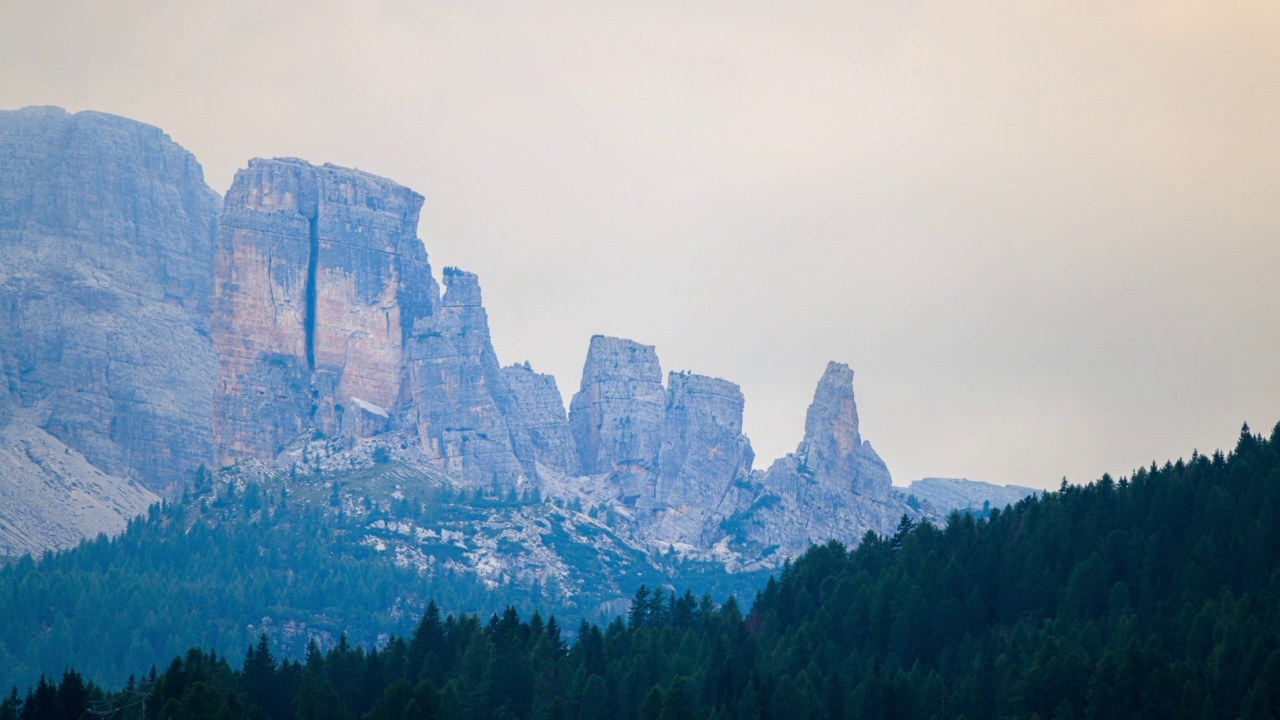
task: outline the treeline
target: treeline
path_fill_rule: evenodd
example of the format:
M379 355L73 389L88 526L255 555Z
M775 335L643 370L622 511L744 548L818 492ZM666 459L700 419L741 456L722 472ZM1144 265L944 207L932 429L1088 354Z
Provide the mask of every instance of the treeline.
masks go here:
M625 621L579 626L570 645L556 623L534 614L525 622L514 608L483 621L471 615L445 617L432 604L411 635L366 651L342 641L325 651L312 644L303 662L276 661L264 637L237 663L197 649L105 701L122 708L118 717L152 720L252 717L274 720L456 718L674 719L937 718L1266 718L1280 715L1280 425L1268 440L1244 430L1234 451L1144 469L1118 481L1109 476L1084 487L1066 486L981 520L955 513L942 528L904 521L892 537L866 536L853 552L836 543L813 548L762 589L744 616L738 605L639 589ZM45 720L35 690L3 716ZM134 698L146 696L145 716Z

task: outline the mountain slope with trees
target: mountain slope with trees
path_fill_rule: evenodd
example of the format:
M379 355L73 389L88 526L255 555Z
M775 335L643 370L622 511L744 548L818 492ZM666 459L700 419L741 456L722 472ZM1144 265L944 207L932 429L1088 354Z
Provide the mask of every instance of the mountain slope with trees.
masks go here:
M143 718L137 696L147 695L146 719L254 716L274 720L326 718L745 718L936 718L971 717L1110 718L1266 718L1280 707L1280 425L1268 439L1243 430L1235 450L1140 470L1119 481L1107 475L1086 487L1065 486L982 520L956 512L943 527L904 521L891 537L868 535L852 552L837 543L814 547L763 588L745 614L733 600L717 608L710 599L638 589L627 616L605 626L581 624L571 647L558 625L535 614L524 622L514 607L483 621L469 615L444 617L432 604L411 634L366 651L341 640L326 652L312 643L303 662L276 662L264 637L238 663L198 649L114 696L86 689L104 707L122 707L121 717ZM45 681L20 701L16 692L0 711L0 720L48 718L63 686Z

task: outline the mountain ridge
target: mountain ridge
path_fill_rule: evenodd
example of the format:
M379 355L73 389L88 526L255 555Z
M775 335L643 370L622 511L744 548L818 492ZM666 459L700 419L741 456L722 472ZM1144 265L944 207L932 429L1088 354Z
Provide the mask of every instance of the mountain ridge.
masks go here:
M117 317L118 301L80 301L63 286L42 287L43 304L64 316L92 318L85 332L125 324L101 346L129 337L133 347L119 362L86 347L76 358L75 373L138 377L127 388L104 387L101 408L86 414L81 376L51 377L40 392L53 397L51 413L43 415L29 382L61 352L58 338L25 344L47 352L0 356L16 401L1 401L91 460L172 500L192 483L199 466L221 469L249 459L268 463L297 439L318 433L359 444L389 432L418 447L414 460L455 476L467 487L497 490L543 488L567 502L587 500L610 506L627 533L654 549L677 545L704 554L732 549L734 567L779 563L815 541L836 535L852 543L867 529L887 531L902 513L916 516L889 488L887 469L858 433L851 369L832 363L814 400L844 405L813 414L796 457L763 471L753 469L754 454L741 428L742 391L730 381L688 373L662 375L655 348L622 338L592 337L578 391L566 409L552 378L497 361L477 276L445 266L438 285L416 226L424 198L409 188L367 172L293 158L251 159L221 199L204 184L197 161L156 128L97 113L69 114L46 108L0 112L0 156L14 169L3 197L14 197L54 176L66 201L62 213L48 216L36 195L5 207L11 230L4 243L39 248L52 241L87 260L77 270L120 292L144 289L130 318ZM45 260L24 267L13 256L0 263L0 297L22 297L21 277L51 278L64 271ZM159 392L185 412L183 430L139 416L131 400ZM11 316L13 347L50 325L48 313ZM97 154L110 156L131 184L114 191ZM817 467L822 503L805 503L808 462ZM199 197L196 210L167 210L163 198ZM127 261L108 262L91 251L101 245ZM121 136L141 162L132 164L117 148ZM150 458L166 442L163 472ZM148 323L156 313L172 319L160 327ZM791 512L805 515L802 522L782 523ZM28 230L36 220L47 228L37 235ZM186 278L174 288L174 267ZM104 232L115 244L97 242Z

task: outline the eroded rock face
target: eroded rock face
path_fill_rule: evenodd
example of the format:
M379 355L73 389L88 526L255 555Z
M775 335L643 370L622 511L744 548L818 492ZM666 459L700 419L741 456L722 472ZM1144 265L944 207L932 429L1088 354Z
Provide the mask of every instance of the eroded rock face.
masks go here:
M853 372L847 365L831 362L819 383L807 414L805 435L796 452L774 462L767 471L754 477L755 493L737 495L733 500L738 507L726 506L721 514L730 519L729 529L740 540L755 543L782 557L793 557L811 545L835 539L854 545L868 529L881 534L890 534L903 514L916 515L891 488L891 479L886 466L869 444L861 438L852 384Z
M437 466L457 476L472 486L507 488L520 485L534 477L532 447L514 438L507 419L512 417L516 403L506 385L490 340L487 315L481 304L480 286L474 274L446 267L443 277L446 288L441 309L432 317L419 320L407 344L409 406L406 411L426 454L437 459Z
M526 437L532 450L534 460L541 465L567 475L578 475L578 459L561 394L553 375L536 373L526 362L501 368L502 378L510 391L513 403L509 419L513 434Z
M424 248L415 231L423 197L384 178L330 165L318 167L297 159L255 160L237 174L224 202L213 268L212 335L219 362L213 420L218 462L225 465L247 457L269 458L307 427L335 435L343 425L342 414L352 397L387 410L400 407L405 392L406 340L413 328L436 313L440 300Z
M868 443L861 438L853 385L854 372L844 363L830 362L818 384L813 401L806 414L805 435L795 454L801 465L815 477L834 485L846 485L854 493L877 496L886 494L891 486L891 478L884 464Z
M700 544L708 532L707 521L724 500L732 484L746 482L750 475L754 455L749 441L741 431L744 399L739 387L732 382L702 375L672 372L668 377L667 402L663 424L658 476L654 494L654 516L648 533L652 538L674 543Z
M531 483L646 548L671 548L739 568L770 566L832 537L854 543L867 529L890 533L906 507L904 496L891 491L888 470L860 434L850 368L832 362L818 385L798 450L761 471L752 471L753 452L742 430L743 395L734 383L702 375L672 373L665 388L655 348L621 338L592 337L580 386L566 415L555 380L524 365L499 367L476 275L447 268L442 297L415 229L423 197L393 182L363 172L291 159L252 160L221 202L204 184L198 163L157 129L111 116L40 108L0 114L0 434L5 452L27 447L8 472L84 501L82 518L29 520L59 538L117 522L153 497L130 482L173 495L201 462L260 464L290 457L290 449L331 442L350 465L395 461L449 477L461 487L509 489ZM0 516L0 541L33 547L31 530L7 532Z
M157 128L120 117L94 112L68 113L58 108L30 108L0 113L0 361L9 398L0 416L31 423L108 475L135 480L161 494L175 495L191 472L212 457L211 407L215 361L208 321L218 196L206 186L198 161Z
M579 392L571 399L569 421L577 449L581 471L588 475L620 472L645 478L656 473L666 401L659 362L654 347L619 338L595 336L591 339Z
M399 427L413 430L426 458L473 486L511 487L534 477L536 452L526 433L513 433L509 422L516 408L491 345L479 284L473 274L448 267L443 274L446 291L441 298L416 228L422 197L386 179L334 166L316 167L297 159L252 160L228 191L217 241L214 272L213 335L219 363L214 422L220 464L247 458L269 459L302 432L344 433L358 440Z

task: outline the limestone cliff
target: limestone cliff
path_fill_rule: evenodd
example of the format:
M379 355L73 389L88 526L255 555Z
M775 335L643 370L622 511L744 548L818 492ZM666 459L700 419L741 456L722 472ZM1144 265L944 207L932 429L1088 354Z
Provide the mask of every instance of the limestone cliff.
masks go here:
M425 453L442 469L451 472L472 486L508 488L521 485L534 477L533 448L520 436L514 437L508 422L516 404L506 385L489 334L487 315L481 303L481 293L476 275L447 267L442 275L447 289L437 315L419 321L407 343L407 360L409 405L406 411Z
M708 531L707 521L722 503L733 484L746 482L750 476L754 455L749 441L742 432L744 398L738 386L728 381L701 375L672 372L668 377L667 401L663 423L658 476L654 494L654 517L648 533L653 539L672 543L701 544Z
M216 362L209 336L208 317L218 196L206 186L198 161L156 127L96 112L67 113L57 107L0 112L0 339L4 391L0 395L0 420L22 421L62 443L108 476L135 480L161 494L174 495L193 471L212 456L211 406ZM138 503L125 503L126 512L139 508Z
M887 467L861 437L850 368L832 362L817 388L798 450L759 472L742 426L744 395L734 383L698 374L662 373L655 347L604 335L591 338L580 385L566 414L555 380L525 365L499 366L476 275L446 267L442 298L416 227L424 198L406 187L360 171L290 159L250 160L221 202L204 184L198 162L155 128L106 115L35 108L0 115L0 424L8 486L53 488L39 497L73 497L83 512L61 524L31 511L22 527L46 527L53 542L120 523L152 498L132 480L172 497L201 462L297 465L296 449L321 446L353 472L370 463L394 461L467 488L538 490L642 546L712 558L734 568L771 566L831 537L854 543L867 529L888 532L908 506L891 488ZM8 548L45 547L1 516L0 539Z
M569 412L569 422L576 445L581 471L587 475L618 473L630 476L628 491L640 492L640 485L656 472L666 400L659 363L654 347L619 338L595 336L591 340L579 390L572 399Z
M509 419L513 433L527 438L536 463L563 474L578 475L578 460L563 401L554 376L535 372L529 363L502 367L502 378L511 393L513 404Z
M219 464L250 457L269 458L307 427L335 435L343 426L342 413L351 404L389 410L399 407L405 394L405 343L414 326L436 314L440 300L424 248L415 231L423 197L384 178L330 165L318 167L297 159L255 160L238 173L225 199L214 253L212 331L218 366L213 422ZM347 428L365 426L348 421Z
M805 435L796 452L775 461L765 473L754 476L755 491L753 496L740 495L733 499L739 507L723 507L727 528L737 541L755 544L780 558L796 556L810 545L835 539L854 545L868 529L885 535L892 532L902 514L917 515L891 488L890 472L868 442L861 438L852 382L854 373L847 365L831 362L819 382L806 416ZM750 505L741 505L750 498Z

